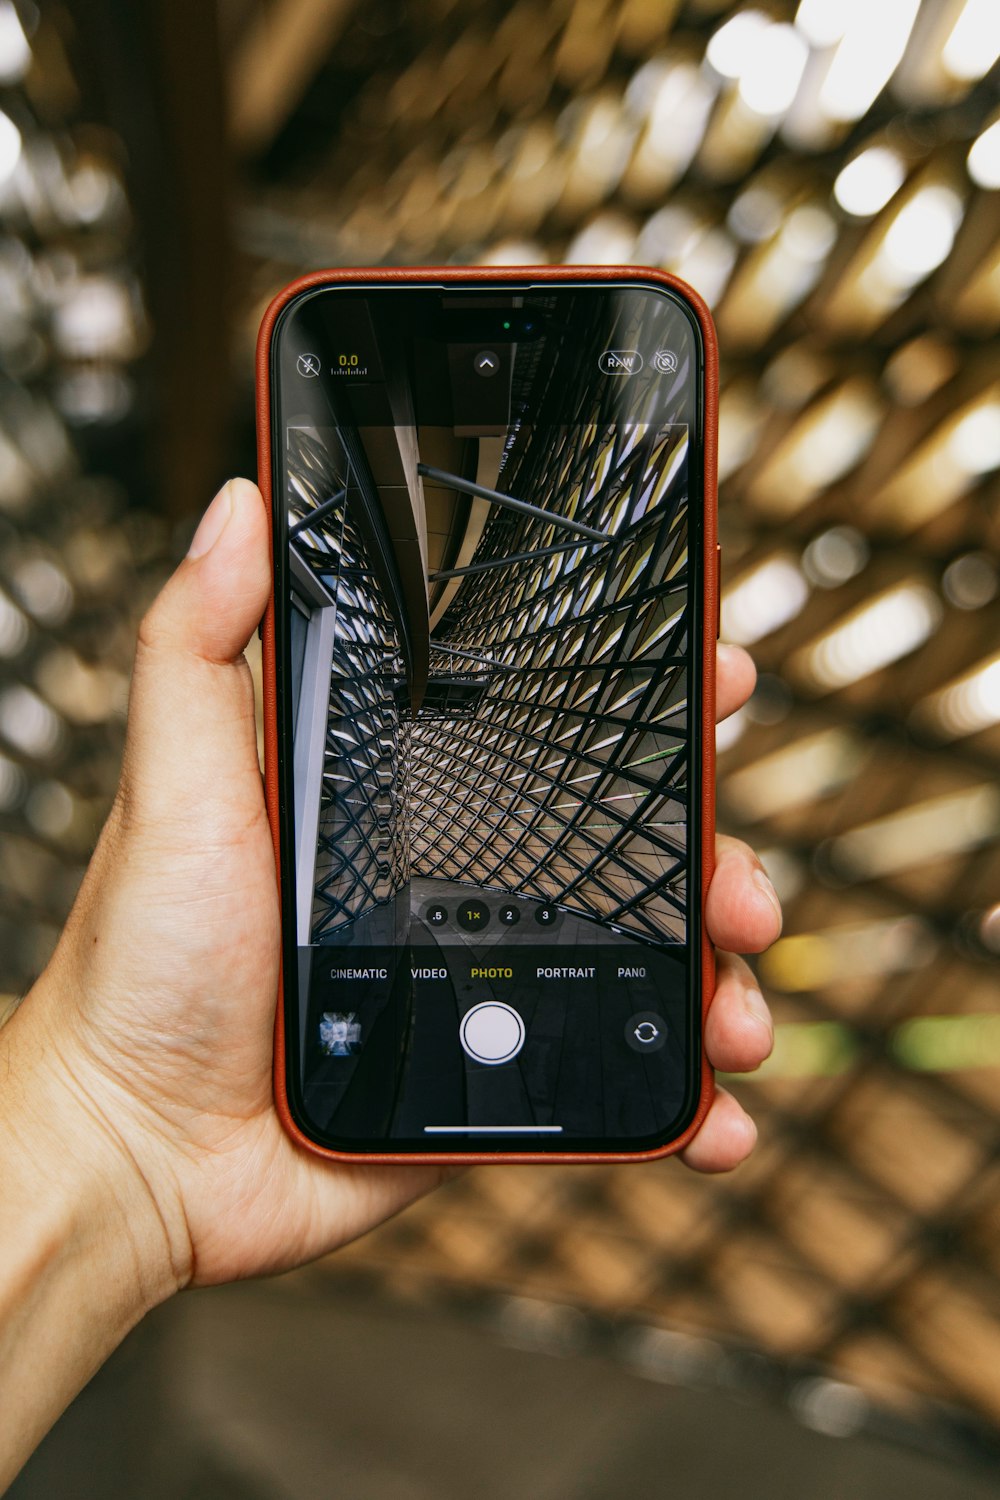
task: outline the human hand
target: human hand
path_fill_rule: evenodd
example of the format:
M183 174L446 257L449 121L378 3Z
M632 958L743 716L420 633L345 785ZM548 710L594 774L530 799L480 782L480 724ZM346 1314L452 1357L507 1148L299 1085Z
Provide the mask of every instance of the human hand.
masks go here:
M744 842L721 834L716 838L716 864L706 900L705 919L710 940L716 945L717 983L705 1022L704 1045L712 1069L736 1073L753 1071L770 1055L773 1045L773 1022L753 972L739 954L762 952L779 938L782 926L781 904L759 859ZM758 1136L755 1123L728 1091L718 1088L702 1126L680 1156L694 1170L717 1173L731 1170L750 1154ZM717 723L738 710L751 697L757 677L750 656L740 648L720 643L717 656Z
M120 788L67 926L49 967L12 1023L10 1044L18 1069L38 1076L48 1131L98 1145L109 1190L127 1194L131 1233L142 1238L142 1254L162 1256L156 1297L186 1284L207 1284L292 1268L359 1236L441 1181L448 1169L420 1165L330 1164L296 1147L281 1127L271 1101L271 1042L279 960L279 917L272 845L258 765L252 681L242 653L263 612L270 584L268 519L257 488L239 479L226 486L205 515L188 555L149 610L140 628ZM777 902L750 850L723 838L706 912L710 935L721 948L719 986L708 1017L706 1047L712 1065L734 1071L755 1067L770 1051L770 1021L747 967L728 950L759 951L781 930ZM751 1150L755 1129L734 1099L721 1091L683 1159L698 1170L724 1171ZM753 690L753 667L745 653L727 646L719 650L719 715L733 712Z

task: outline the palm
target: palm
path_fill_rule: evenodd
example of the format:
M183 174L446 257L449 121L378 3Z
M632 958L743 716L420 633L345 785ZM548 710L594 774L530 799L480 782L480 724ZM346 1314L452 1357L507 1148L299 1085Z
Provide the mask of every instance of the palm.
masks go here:
M127 762L121 796L97 851L71 931L86 952L86 928L111 919L116 941L98 944L78 1023L100 1077L93 1091L116 1087L142 1122L148 1156L169 1158L191 1243L195 1280L204 1284L297 1265L352 1237L431 1186L442 1175L429 1169L332 1168L294 1148L271 1106L271 1040L279 958L279 918L272 845L258 770L250 675L242 661L234 664L207 720L193 736L176 785L160 772L153 783ZM136 665L137 697L156 664L157 642L143 642ZM120 970L122 948L137 931L142 933L139 963Z

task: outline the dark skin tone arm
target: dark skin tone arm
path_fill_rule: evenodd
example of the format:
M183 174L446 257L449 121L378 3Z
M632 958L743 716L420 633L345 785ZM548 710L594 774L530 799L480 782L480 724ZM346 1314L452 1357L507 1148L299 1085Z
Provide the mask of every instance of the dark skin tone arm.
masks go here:
M299 1266L358 1237L437 1185L448 1172L435 1166L331 1165L297 1148L283 1131L271 1102L271 1052L279 957L279 923L273 853L258 765L252 681L243 651L264 610L269 588L269 524L258 490L238 479L225 486L204 516L189 553L151 607L140 629L120 787L70 918L48 968L0 1035L0 1488L6 1486L56 1417L143 1314L182 1288L274 1273ZM764 950L781 932L779 904L757 858L742 842L721 837L705 917L719 953L719 980L707 1019L706 1048L713 1066L728 1071L754 1070L772 1049L771 1018L750 970L737 954ZM682 1160L698 1172L728 1172L750 1154L757 1131L736 1100L722 1089ZM720 645L718 667L719 718L734 712L752 692L755 670L744 651Z

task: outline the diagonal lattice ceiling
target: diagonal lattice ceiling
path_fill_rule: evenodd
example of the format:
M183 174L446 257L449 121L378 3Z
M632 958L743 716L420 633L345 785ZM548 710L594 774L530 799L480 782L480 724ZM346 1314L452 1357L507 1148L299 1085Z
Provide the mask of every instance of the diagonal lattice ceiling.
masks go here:
M988 0L889 0L875 8L828 0L558 0L507 5L448 0L331 5L229 1L218 8L234 167L234 378L249 413L250 350L263 303L294 273L322 264L557 260L656 263L686 276L714 306L723 352L721 437L724 634L751 647L762 673L754 700L720 732L721 823L759 847L787 905L786 935L759 966L779 1023L774 1059L738 1088L761 1121L758 1153L729 1181L697 1180L675 1165L622 1171L529 1169L474 1174L337 1262L364 1264L390 1289L501 1288L685 1330L790 1361L814 1361L894 1402L947 1402L995 1421L1000 1411L997 955L1000 949L997 765L1000 737L997 475L1000 435L995 338L1000 319L996 6ZM109 131L85 23L45 3L35 32L7 58L2 201L0 632L5 993L14 998L45 960L114 784L133 620L171 554L171 529L149 506L140 452L156 415L139 357L184 330L183 300L164 313L177 248L169 233L220 191L184 195L205 164L130 180L158 133L120 113ZM184 86L156 94L161 112L190 99L209 49L187 47ZM197 393L217 432L226 430L224 362ZM200 356L171 387L175 415L209 360ZM239 466L253 465L248 421L232 440ZM155 237L143 216L155 197L166 215ZM179 425L165 451L190 459Z
M512 1288L734 1338L788 1357L811 1357L882 1393L920 1392L999 1412L1000 1316L989 1227L996 1215L998 862L997 527L998 400L993 339L1000 319L993 30L982 5L888 3L869 26L836 5L594 4L369 6L345 16L336 46L266 150L256 156L237 224L257 296L303 267L326 263L625 261L662 265L690 279L713 303L722 342L723 635L751 647L761 672L753 702L720 732L720 821L759 847L787 905L786 935L759 966L779 1022L775 1058L738 1089L762 1122L757 1157L730 1182L694 1182L679 1171L481 1174L357 1253L395 1285L420 1280Z

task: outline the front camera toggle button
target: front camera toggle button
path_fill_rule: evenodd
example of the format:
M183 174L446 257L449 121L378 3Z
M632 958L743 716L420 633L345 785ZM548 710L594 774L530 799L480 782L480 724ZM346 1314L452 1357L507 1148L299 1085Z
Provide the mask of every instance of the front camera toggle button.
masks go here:
M659 1052L667 1043L667 1025L662 1016L653 1012L641 1012L630 1017L625 1027L625 1041L632 1050L641 1053Z

